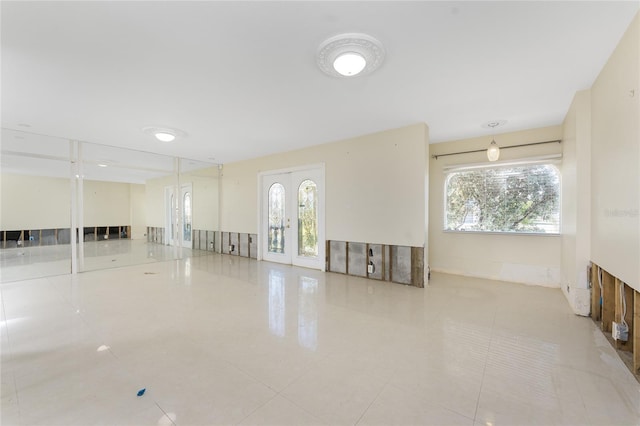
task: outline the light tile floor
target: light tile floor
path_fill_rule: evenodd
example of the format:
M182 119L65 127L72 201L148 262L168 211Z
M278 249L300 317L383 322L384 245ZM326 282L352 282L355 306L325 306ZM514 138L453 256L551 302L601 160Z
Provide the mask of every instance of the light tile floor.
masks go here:
M1 284L2 424L117 425L211 425L216 424L269 425L430 425L640 425L640 386L590 319L574 316L560 290L436 274L427 289L422 289L228 256L209 254L197 257ZM142 397L135 396L142 387L147 389Z
M204 251L148 243L144 240L137 240L124 239L120 240L92 241L84 242L82 252L84 256L78 258L78 269L82 272L112 268L206 255L211 253ZM0 283L65 274L71 273L71 246L67 244L57 245L0 249Z

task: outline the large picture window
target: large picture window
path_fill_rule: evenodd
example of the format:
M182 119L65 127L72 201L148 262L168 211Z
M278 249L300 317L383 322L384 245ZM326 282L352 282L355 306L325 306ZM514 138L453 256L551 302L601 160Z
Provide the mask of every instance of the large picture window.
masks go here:
M445 181L445 230L454 231L462 231L558 234L560 224L560 179L558 169L551 164L529 164L527 165L515 165L453 171L449 173Z

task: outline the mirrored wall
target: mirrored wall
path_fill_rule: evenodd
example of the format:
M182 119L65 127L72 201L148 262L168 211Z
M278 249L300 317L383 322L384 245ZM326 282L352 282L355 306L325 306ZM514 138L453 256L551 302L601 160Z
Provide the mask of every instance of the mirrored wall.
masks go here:
M0 280L4 282L154 262L211 254L215 246L215 236L218 229L218 183L219 167L215 164L108 146L37 135L29 132L2 129L1 209Z

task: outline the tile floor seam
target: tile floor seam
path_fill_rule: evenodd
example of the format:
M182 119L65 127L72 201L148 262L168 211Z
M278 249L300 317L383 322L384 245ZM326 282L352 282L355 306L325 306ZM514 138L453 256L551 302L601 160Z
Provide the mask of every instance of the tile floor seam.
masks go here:
M484 381L488 362L491 351L491 347L493 342L495 326L497 315L497 311L498 310L494 311L494 315L491 330L491 334L489 340L489 344L487 348L487 352L485 357L484 364L477 401L473 419L474 423L477 422L478 410L483 388L484 386Z
M279 394L280 397L286 400L300 409L311 416L321 421L326 424L331 424L330 422L326 422L324 418L313 413L308 410L289 398L285 395Z
M277 393L263 403L259 405L252 410L244 417L238 421L233 424L238 425L240 424L252 415L257 411L265 406L270 402L274 400L279 394Z
M394 376L396 371L397 371L397 366L394 370L394 371L380 389L376 395L369 404L363 411L359 418L358 419L354 424L354 426L357 426L368 411L371 407L379 398L382 393L390 384L390 383Z
M164 413L165 417L166 417L171 421L172 425L177 426L177 425L174 421L167 413L159 404L158 402L154 400L154 404Z

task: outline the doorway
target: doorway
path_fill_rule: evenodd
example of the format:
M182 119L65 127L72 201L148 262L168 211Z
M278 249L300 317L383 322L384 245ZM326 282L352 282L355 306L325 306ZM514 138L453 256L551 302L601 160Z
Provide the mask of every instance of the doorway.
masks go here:
M324 165L261 173L260 178L260 259L275 262L325 270L324 197Z
M173 246L179 246L192 249L193 198L192 183L185 183L180 186L180 190L178 193L175 186L165 187L165 203L166 207L165 222L165 244Z

